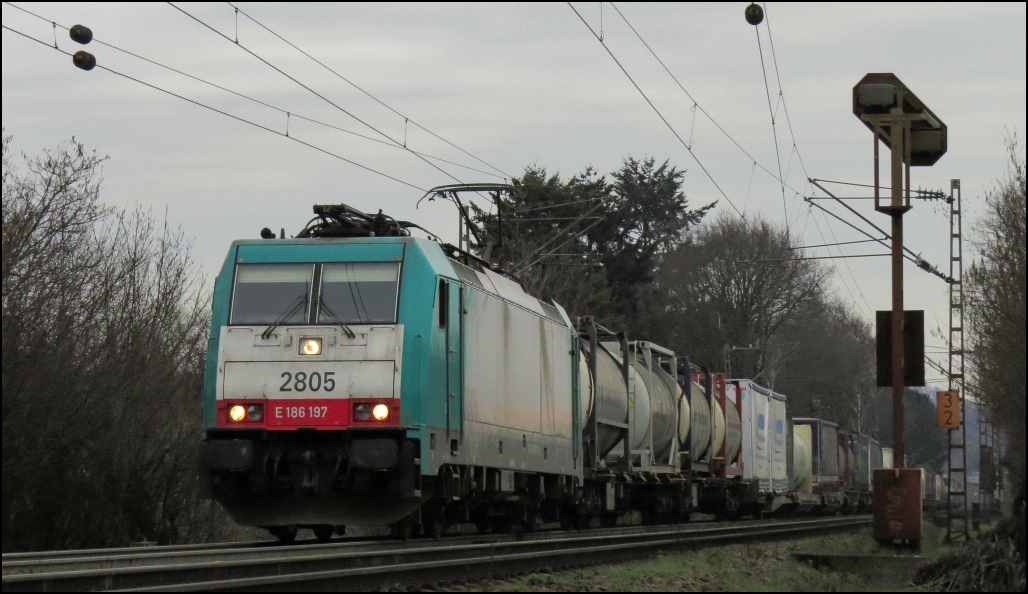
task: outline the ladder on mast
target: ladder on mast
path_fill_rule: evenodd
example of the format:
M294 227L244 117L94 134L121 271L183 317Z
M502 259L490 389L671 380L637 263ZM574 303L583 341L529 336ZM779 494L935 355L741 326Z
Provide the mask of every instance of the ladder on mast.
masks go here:
M960 403L960 427L948 430L948 492L946 497L947 519L946 542L969 539L967 490L966 419L964 315L962 219L960 180L954 178L951 182L951 193L948 201L950 206L950 274L949 335L948 390L958 392Z

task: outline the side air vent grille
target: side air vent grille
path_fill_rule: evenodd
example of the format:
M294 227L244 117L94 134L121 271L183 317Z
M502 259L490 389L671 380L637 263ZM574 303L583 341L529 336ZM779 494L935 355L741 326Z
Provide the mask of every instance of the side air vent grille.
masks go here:
M453 261L451 259L451 263L458 277L468 285L483 289L484 286L476 272L472 269L459 262Z
M546 317L559 324L563 324L564 322L560 314L556 308L552 305L541 300L538 301L546 314Z

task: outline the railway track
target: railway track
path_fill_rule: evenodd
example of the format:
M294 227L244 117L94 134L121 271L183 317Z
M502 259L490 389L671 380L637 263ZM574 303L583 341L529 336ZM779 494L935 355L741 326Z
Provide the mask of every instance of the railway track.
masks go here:
M526 572L604 562L618 562L660 551L757 540L781 539L856 529L870 525L870 516L733 524L692 524L676 526L636 527L600 530L448 538L438 541L353 540L329 543L282 546L239 544L86 551L40 555L4 555L2 591L169 591L321 589L342 590L383 590L465 582Z

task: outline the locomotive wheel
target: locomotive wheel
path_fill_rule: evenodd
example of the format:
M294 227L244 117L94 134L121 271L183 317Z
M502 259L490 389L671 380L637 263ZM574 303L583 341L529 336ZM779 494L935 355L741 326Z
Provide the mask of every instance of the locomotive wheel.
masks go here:
M472 520L475 525L477 533L481 535L490 534L492 531L492 527L491 520L486 507L483 506L481 509L475 511L472 515Z
M312 528L312 530L316 539L321 542L329 542L335 532L335 527L328 525L320 525Z
M508 534L513 532L513 523L508 516L500 516L498 517L494 517L490 519L492 533L501 534Z
M430 538L437 539L441 538L445 533L449 527L445 514L445 508L441 505L427 505L422 508L421 515L421 533Z
M526 513L526 517L524 522L523 529L525 533L531 533L536 531L538 519L539 519L539 511L530 511Z
M392 537L404 541L408 541L413 536L417 536L414 530L415 524L409 516L391 525L390 530Z
M423 530L426 537L437 539L443 537L448 527L445 522L437 518L425 518L423 525Z
M267 528L271 535L283 543L291 543L295 541L298 530L296 525L286 525L284 526L273 526Z

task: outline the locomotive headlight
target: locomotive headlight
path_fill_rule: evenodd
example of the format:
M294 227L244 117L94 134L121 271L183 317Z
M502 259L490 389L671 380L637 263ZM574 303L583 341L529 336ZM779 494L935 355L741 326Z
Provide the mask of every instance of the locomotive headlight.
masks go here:
M246 407L239 405L235 405L230 408L228 414L230 421L235 422L241 422L245 420L247 415Z
M301 341L299 354L309 356L316 356L322 354L322 343L320 338L306 338Z
M389 407L384 404L376 404L372 410L372 416L378 421L386 421L389 417Z
M263 418L263 405L255 404L256 405L251 405L247 408L246 415L247 420L253 422L260 422Z
M354 416L355 420L363 422L369 421L372 415L372 405L367 403L354 405Z

